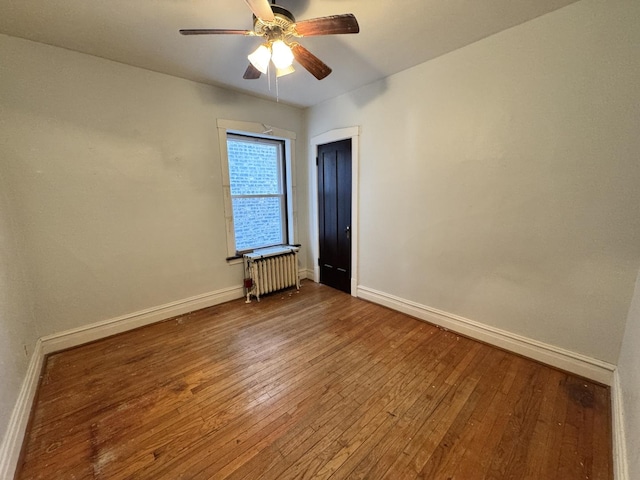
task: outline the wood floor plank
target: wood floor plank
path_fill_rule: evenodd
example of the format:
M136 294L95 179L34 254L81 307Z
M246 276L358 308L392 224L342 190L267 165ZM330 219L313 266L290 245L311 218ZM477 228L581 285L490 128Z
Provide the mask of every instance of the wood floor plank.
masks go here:
M464 407L475 387L477 380L472 380L471 377L459 378L467 370L472 370L476 366L471 363L475 360L481 361L486 352L481 352L480 344L476 344L455 367L450 375L436 389L436 393L433 412L422 425L413 440L403 452L410 460L401 468L397 465L393 467L396 478L417 478L427 462L431 457L448 430L452 420L456 418ZM464 365L464 369L460 369L460 365ZM442 412L447 412L446 416Z
M314 428L306 430L305 442L301 443L299 437L294 430L288 442L284 444L286 437L279 442L281 450L287 457L287 459L294 459L298 458L305 453L307 449L313 446L320 434L315 433L321 426L326 427L331 425L331 422L327 423L320 416L320 422L315 422L310 425ZM370 389L374 382L383 382L378 385L382 386L384 382L388 382L387 387L394 385L396 380L400 380L402 373L402 369L397 369L390 371L386 371L387 375L375 374L368 375L365 387L370 392L374 392L380 389ZM355 400L362 412L366 412L373 403L377 401L377 397L368 392L369 397L364 400L361 398L363 390L363 385L357 382L352 385L358 390L347 391L344 392L351 400ZM271 470L267 473L278 479L284 469L279 470ZM374 365L383 366L382 362L374 362L368 370L375 373ZM298 464L294 468L299 469L304 467L305 471L309 471L309 467ZM414 348L407 343L407 348L402 351L411 351ZM397 351L397 355L405 355L401 351ZM410 335L406 335L403 340L407 340ZM390 377L393 372L397 373L394 377ZM407 361L406 357L402 360ZM306 425L302 422L301 426Z
M522 401L516 402L513 414L501 440L500 450L507 453L506 457L501 459L502 463L499 470L503 479L522 479L522 472L526 470L526 455L532 439L541 408L543 386L548 383L549 371L545 369L536 372L531 383L521 394Z
M209 459L209 450L216 448L216 445L206 441L207 440L206 435L201 442L197 442L192 445L190 457L188 464L194 466L188 466L197 470L200 457L203 456ZM371 330L367 328L367 324L363 322L356 327L358 328L353 330L351 337L356 338L360 336L365 332L371 333ZM224 435L224 431L216 431L216 437L221 438L226 438ZM312 367L307 368L307 373L309 374L317 370ZM218 446L218 455L220 455L227 450L220 450ZM181 461L181 465L183 469L188 467ZM327 359L328 362L332 363L335 359ZM304 362L300 365L304 366ZM229 440L227 439L227 444Z
M314 420L312 424L307 421L301 421L296 429L294 429L285 436L284 435L273 448L290 459L296 456L293 452L299 446L301 442L306 441L319 429L319 425L325 424L325 419L321 413L327 409L322 408L314 410L314 415L306 420ZM255 466L247 465L245 472L246 478L255 478L257 473L251 473L257 471L262 472L271 470L268 468L256 468L256 465L263 465L273 466L273 462L268 461L273 454L273 451L265 451L262 459L257 457ZM361 391L361 385L355 381L350 385L354 388L344 388L340 389L341 395L334 395L335 403L331 405L341 402L342 396L349 396L360 406L363 402L360 395L355 396L356 387ZM405 344L407 348L403 351L411 351L413 348L407 340L412 335L405 335L400 341L399 345ZM377 362L373 362L356 375L352 376L354 380L370 369ZM300 450L304 453L304 447ZM402 350L397 351L400 354ZM346 382L342 385L346 386ZM236 478L244 478L240 476ZM286 467L291 466L287 464Z
M566 393L566 384L569 379L566 375L557 380L558 383L559 394L554 402L554 406L552 420L548 428L547 453L543 459L542 478L559 474L559 468L561 460L563 435L566 412L569 402Z
M420 363L423 359L428 358L426 350L416 350L420 357L409 359L414 365L412 370L405 370L403 381L393 389L389 390L383 402L379 402L375 406L367 406L366 412L340 436L328 450L332 455L323 452L324 462L320 464L314 478L340 478L353 477L352 470L383 437L387 436L392 428L397 422L397 418L404 416L405 412L419 399L424 391L428 389L428 375L431 370L427 365Z
M402 364L398 363L392 370L388 371L387 375L368 380L367 387L371 386L372 381L380 382L373 385L379 388L365 390L367 398L365 402L353 400L363 395L356 390L352 394L352 401L356 408L352 410L348 416L336 416L332 422L325 424L320 428L302 444L287 456L292 459L298 457L297 461L285 471L278 474L278 478L296 478L301 474L308 475L322 465L323 456L332 444L344 436L344 432L355 425L355 431L362 424L366 425L371 418L375 414L389 402L389 397L393 395L393 391L401 385L407 374L402 368ZM326 427L335 424L334 428L329 431Z
M412 432L408 426L412 412L424 405L432 390L432 383L435 373L432 369L429 373L417 376L419 386L411 386L410 391L403 393L398 398L390 411L391 415L382 427L376 431L376 435L369 436L356 454L349 457L340 467L336 473L337 478L373 478L372 473L368 471L381 460L382 453L392 444L403 446L406 442L407 438Z
M188 462L181 461L178 455L175 462L180 464L180 468L185 469L190 468L199 469L199 465L201 457L210 458L210 454L209 449L216 448L218 455L223 455L227 448L231 445L232 437L237 437L237 431L228 429L224 422L214 421L211 424L210 420L207 425L207 433L197 441L191 444L191 453ZM212 431L218 440L215 444L211 445L207 440ZM257 412L254 404L250 415L254 418ZM246 401L240 401L240 404L250 408L252 407ZM165 465L158 464L158 468L168 469L170 465L164 464ZM226 413L220 406L221 413ZM312 393L308 390L303 390L307 393ZM226 440L222 444L221 440ZM230 421L231 417L226 419Z
M592 451L603 452L612 450L612 424L611 411L609 407L611 401L608 389L600 385L589 384L594 388L595 396L595 402L593 406L594 411L592 436ZM592 478L597 480L612 478L613 474L613 459L611 455L591 455L592 467Z
M507 376L508 370L513 364L511 356L503 352L495 352L492 356L497 363L488 370L479 383L474 392L483 389L482 396L475 408L463 433L458 441L460 451L450 460L455 462L451 469L450 478L455 479L466 479L473 475L479 476L482 450L487 441L492 426L492 421L499 410L498 408L502 403L503 396L501 392L501 386Z
M281 292L247 305L241 300L205 309L47 356L16 479L158 479L162 478L271 479L466 479L486 478L575 479L579 478L612 479L610 394L607 388L311 282L304 282L300 293Z
M555 371L549 371L549 377L544 385L537 385L542 394L540 409L527 451L526 465L521 474L521 478L532 480L543 478L542 473L543 463L538 460L546 449L550 433L549 428L553 422L553 409L556 401L561 392L559 392L559 385L562 373Z
M419 475L425 478L448 478L452 477L457 466L475 438L474 431L474 417L481 418L494 397L490 392L497 389L489 377L493 377L498 363L502 356L499 352L482 352L487 355L477 364L473 370L465 372L463 380L472 382L473 390L460 411L450 424L448 429L423 467Z
M529 362L519 357L507 354L501 364L504 370L500 370L503 374L499 376L500 382L484 415L476 417L474 425L476 442L469 447L453 473L452 478L463 479L476 477L481 478L492 478L487 471L505 427L509 420L516 402L520 395L521 390L527 383L526 369Z

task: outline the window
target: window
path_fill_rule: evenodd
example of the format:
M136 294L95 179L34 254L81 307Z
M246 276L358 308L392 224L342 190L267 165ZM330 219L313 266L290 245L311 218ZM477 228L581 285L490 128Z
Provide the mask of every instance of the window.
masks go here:
M284 145L283 141L228 134L227 139L227 150L231 197L235 236L235 252L244 252L258 248L287 243L287 217L285 179Z
M254 249L284 244L296 244L297 214L295 196L295 145L296 133L259 123L217 119L222 175L227 244L227 261L232 264L239 262L241 254Z

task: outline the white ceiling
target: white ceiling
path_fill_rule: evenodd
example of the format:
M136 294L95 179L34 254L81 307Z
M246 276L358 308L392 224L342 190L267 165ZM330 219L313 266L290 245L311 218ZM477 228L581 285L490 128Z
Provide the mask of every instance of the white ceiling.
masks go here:
M252 29L252 15L244 0L0 0L0 32L200 82L223 86L257 95L275 99L275 85L269 86L265 75L257 80L244 80L242 76L248 64L247 56L260 42L258 38L239 36L181 36L177 31L182 28L215 28ZM421 63L574 2L573 0L279 0L278 4L291 11L298 20L343 13L354 13L360 24L360 34L302 38L300 42L333 69L333 74L319 82L301 67L293 74L278 80L279 101L298 106L310 106Z

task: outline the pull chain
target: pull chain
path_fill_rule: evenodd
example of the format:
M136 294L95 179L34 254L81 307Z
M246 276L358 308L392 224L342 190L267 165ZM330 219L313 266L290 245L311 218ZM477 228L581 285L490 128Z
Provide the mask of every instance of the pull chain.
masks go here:
M271 92L271 71L270 62L267 66L267 70L268 88L269 92Z

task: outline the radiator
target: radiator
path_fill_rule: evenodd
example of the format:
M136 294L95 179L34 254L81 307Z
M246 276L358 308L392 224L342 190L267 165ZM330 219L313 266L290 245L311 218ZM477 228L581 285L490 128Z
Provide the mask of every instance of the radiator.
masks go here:
M243 255L245 262L245 269L248 275L245 280L246 296L246 303L250 303L252 294L259 301L262 295L294 286L298 289L300 288L297 257L299 248L294 246L284 246L262 249Z

